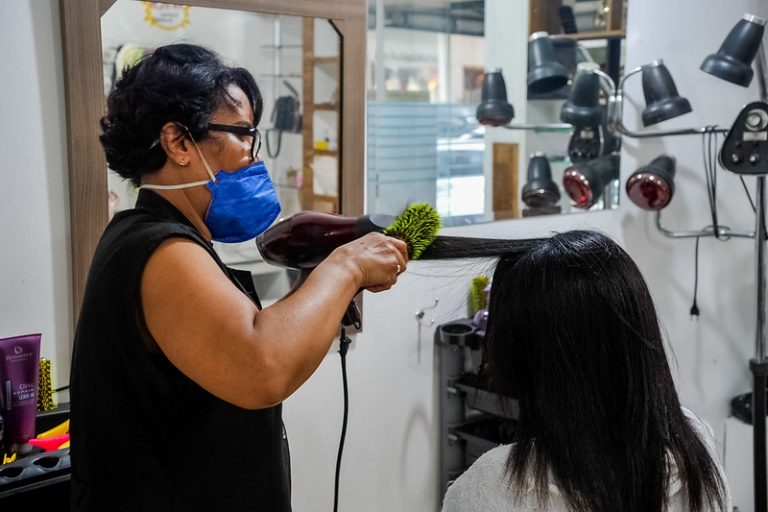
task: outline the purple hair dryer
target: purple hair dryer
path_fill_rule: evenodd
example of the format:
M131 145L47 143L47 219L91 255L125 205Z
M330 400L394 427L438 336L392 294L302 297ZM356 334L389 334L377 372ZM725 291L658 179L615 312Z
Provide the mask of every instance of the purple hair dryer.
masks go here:
M358 217L349 217L336 214L306 211L297 213L290 217L282 219L256 238L256 244L265 261L274 265L297 269L310 269L315 267L336 248L372 232L382 232L395 221L393 216L378 214L365 215Z
M272 265L296 269L312 269L324 260L336 248L372 232L382 232L395 221L393 216L378 214L365 215L358 217L349 217L336 214L305 211L279 221L256 238L256 244L264 260ZM360 313L354 300L350 304L342 320L343 325L353 325L359 329L361 325Z

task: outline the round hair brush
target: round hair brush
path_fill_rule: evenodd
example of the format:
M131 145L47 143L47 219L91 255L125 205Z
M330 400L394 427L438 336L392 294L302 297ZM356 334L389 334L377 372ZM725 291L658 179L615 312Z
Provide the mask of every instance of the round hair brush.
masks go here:
M426 248L430 246L436 238L441 225L440 218L435 209L429 203L413 203L400 213L389 226L384 230L384 234L401 239L408 245L410 259L417 260Z

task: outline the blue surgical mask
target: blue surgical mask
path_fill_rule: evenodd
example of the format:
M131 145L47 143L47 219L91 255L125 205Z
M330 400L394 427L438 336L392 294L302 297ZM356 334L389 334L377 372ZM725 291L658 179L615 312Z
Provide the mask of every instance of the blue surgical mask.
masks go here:
M212 239L218 242L229 243L243 242L254 238L268 228L280 213L280 203L264 162L258 161L230 172L219 170L214 174L198 147L199 153L211 180L175 185L164 185L144 184L138 188L157 189L180 189L206 185L212 196L204 221L211 233Z
M215 175L215 181L208 182L207 186L213 195L204 222L211 232L213 240L225 243L237 243L252 239L267 229L279 215L281 207L275 190L263 161L256 161L245 167L229 172L219 170Z

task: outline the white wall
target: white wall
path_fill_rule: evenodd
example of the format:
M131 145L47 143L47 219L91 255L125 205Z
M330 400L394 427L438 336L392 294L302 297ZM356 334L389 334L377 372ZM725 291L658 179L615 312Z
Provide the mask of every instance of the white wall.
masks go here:
M3 81L0 139L4 167L4 199L0 203L0 238L5 242L0 253L0 337L38 330L44 333L43 353L56 359L60 383L66 382L71 320L66 152L59 11L57 0L19 0L0 3L0 37L4 48L11 48L0 62ZM402 511L432 510L436 507L437 439L430 318L439 323L462 316L468 278L479 269L450 264L447 269L413 263L394 291L365 297L365 332L358 336L349 355L351 415L342 475L341 510ZM699 301L703 317L692 322L688 314L692 293L693 241L667 241L654 230L652 217L625 201L619 211L511 221L449 231L454 234L506 237L532 236L570 228L598 227L616 237L636 259L649 283L676 358L674 369L683 401L706 418L722 434L730 397L749 388L747 361L753 352L754 319L752 242L701 242ZM676 2L630 0L627 57L628 68L663 56L674 76L681 93L690 99L695 113L664 123L663 128L716 123L729 126L741 105L757 97L755 86L747 90L717 80L697 70L702 59L717 48L723 36L745 11L768 17L765 0L683 0ZM286 404L286 422L292 445L295 511L331 510L333 471L340 428L341 388L338 356L329 356L315 375ZM622 182L634 168L664 150L678 157L677 195L665 214L665 223L674 228L699 228L708 223L698 137L682 137L651 141L625 140L622 161ZM721 220L734 227L751 229L752 215L736 178L720 171ZM413 314L439 297L440 307L425 314L420 353L417 345L419 326ZM631 101L626 110L627 125L638 127L638 111ZM638 99L638 90L632 87L628 95Z
M70 340L73 327L71 297L68 189L63 72L58 1L0 2L0 44L6 50L0 61L0 154L2 158L3 198L0 204L0 338L30 332L42 332L42 356L52 359L57 376L54 385L61 385L69 381Z
M488 42L485 55L486 69L501 69L504 74L507 87L508 100L514 107L514 123L528 123L527 100L527 88L515 85L524 84L527 67L527 43L529 2L521 0L485 0L485 37ZM519 145L519 155L518 176L526 176L529 151L527 143L527 132L519 130L490 129L485 132L486 149L484 158L485 192L485 206L486 218L493 219L493 166L493 143L515 143Z
M450 78L449 82L447 102L459 104L464 103L472 104L476 101L470 101L465 90L465 67L483 67L485 63L485 49L486 45L484 37L455 34L450 36L448 44L450 56L450 61L446 66L449 70ZM478 103L480 96L479 88L476 92Z

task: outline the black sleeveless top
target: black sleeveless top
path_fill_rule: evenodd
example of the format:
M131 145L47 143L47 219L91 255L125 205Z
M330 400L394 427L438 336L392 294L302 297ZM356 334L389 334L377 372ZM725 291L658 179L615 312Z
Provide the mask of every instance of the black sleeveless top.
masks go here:
M150 255L165 240L175 236L193 240L206 250L234 284L259 305L250 277L238 279L238 272L225 266L214 251L177 209L153 191L141 190L135 209L118 213L103 234L93 258L75 336L71 383L71 416L72 510L79 511L291 511L288 445L281 417L281 405L261 410L245 410L213 396L177 370L160 351L148 331L140 307L140 279Z

